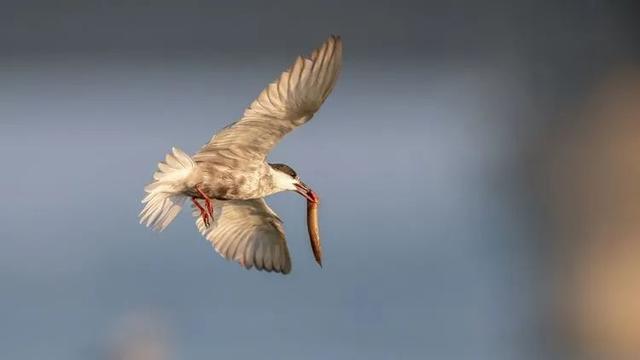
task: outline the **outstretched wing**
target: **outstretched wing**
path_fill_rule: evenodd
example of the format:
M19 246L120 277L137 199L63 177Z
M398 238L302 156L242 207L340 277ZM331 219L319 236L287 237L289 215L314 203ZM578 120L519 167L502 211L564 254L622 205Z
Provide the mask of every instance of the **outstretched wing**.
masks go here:
M225 155L248 160L264 160L272 148L289 132L310 120L326 99L334 87L341 67L342 53L342 42L339 36L331 36L321 47L315 50L308 58L298 57L290 68L281 74L279 78L267 86L253 103L246 109L242 118L219 132L193 157L197 161L206 161L208 157L215 157L222 151Z
M194 208L193 215L197 217L196 225L204 237L211 242L217 252L225 258L239 263L247 269L254 267L259 270L279 272L285 274L289 273L291 269L291 262L285 238L282 222L275 213L271 210L263 199L254 199L250 200L214 200L214 220L208 228L206 228L198 210Z

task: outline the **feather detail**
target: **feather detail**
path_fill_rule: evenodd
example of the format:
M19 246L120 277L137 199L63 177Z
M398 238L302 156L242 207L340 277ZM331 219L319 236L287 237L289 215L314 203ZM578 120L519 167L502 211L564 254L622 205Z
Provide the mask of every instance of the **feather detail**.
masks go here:
M174 147L171 153L166 155L165 162L158 163L158 170L153 174L154 181L143 188L147 194L142 201L145 206L139 215L140 219L140 223L159 231L163 230L170 224L180 211L187 197L183 193L186 188L186 181L189 176L196 165L194 161L184 152Z
M263 161L271 150L284 136L311 119L327 98L336 84L340 72L342 60L342 39L338 36L331 36L316 50L308 57L297 57L292 65L264 89L245 111L242 118L221 130L193 157L197 162L206 161L212 157L211 155L220 153L233 144L237 150L233 157L246 160Z
M196 220L196 226L205 238L211 242L217 252L226 259L237 262L247 269L254 267L258 270L270 271L286 274L291 271L291 262L281 221L273 211L269 208L264 199L254 199L252 200L215 200L214 205L214 221L210 227L205 227L197 209L193 209L192 213Z

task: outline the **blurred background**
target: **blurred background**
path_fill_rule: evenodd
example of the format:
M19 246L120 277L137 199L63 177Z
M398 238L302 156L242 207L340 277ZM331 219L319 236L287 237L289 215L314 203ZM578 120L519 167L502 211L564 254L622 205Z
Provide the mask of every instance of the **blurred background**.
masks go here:
M221 359L640 359L640 46L639 7L631 1L268 1L139 1L3 1L0 5L0 150L2 157L0 228L0 358L5 359L73 359L144 360L208 358ZM335 90L313 121L284 140L270 158L293 166L321 196L320 222L326 259L324 270L314 264L305 231L305 204L299 196L283 193L268 200L285 222L294 270L287 276L248 271L222 259L197 232L190 215L185 211L161 234L137 224L143 188L171 145L194 153L216 131L239 117L247 104L299 54L307 54L331 33L341 34L345 44L344 72Z

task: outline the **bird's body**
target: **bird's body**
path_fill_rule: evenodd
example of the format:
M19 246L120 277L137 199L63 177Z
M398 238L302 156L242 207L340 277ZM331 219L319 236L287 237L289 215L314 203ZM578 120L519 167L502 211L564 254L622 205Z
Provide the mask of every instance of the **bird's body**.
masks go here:
M234 159L229 159L221 156L212 161L196 161L196 167L187 180L187 189L184 191L186 196L199 198L201 195L196 189L196 185L201 184L200 189L208 198L220 200L244 200L261 198L272 194L275 190L269 165L263 162L242 163Z
M158 167L153 182L146 187L145 206L140 215L142 223L162 231L177 215L186 199L191 198L197 218L196 223L199 230L225 258L234 260L248 268L289 273L291 265L281 220L267 205L263 198L281 191L296 191L312 202L318 202L316 194L302 182L291 168L283 164L269 164L266 159L269 152L285 135L312 118L334 87L341 66L342 44L339 37L332 36L308 58L298 57L292 67L280 75L278 79L269 85L245 111L241 119L221 130L195 155L190 156L175 148Z

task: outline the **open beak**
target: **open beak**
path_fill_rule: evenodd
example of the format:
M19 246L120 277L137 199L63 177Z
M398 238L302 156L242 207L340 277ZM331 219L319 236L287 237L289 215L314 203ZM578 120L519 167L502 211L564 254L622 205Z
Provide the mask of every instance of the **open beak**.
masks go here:
M295 184L296 188L296 192L303 196L304 197L311 202L315 203L319 203L319 198L316 193L305 184L301 181L298 182L300 183Z

